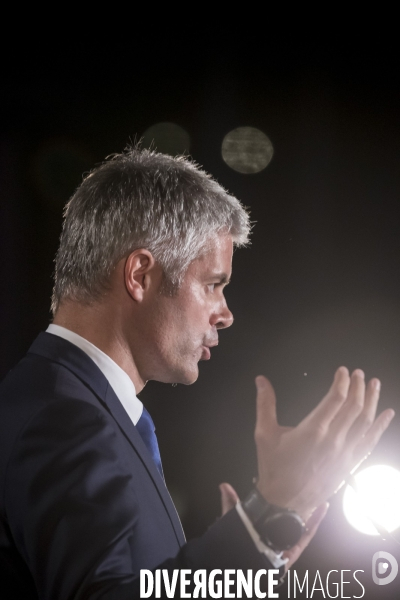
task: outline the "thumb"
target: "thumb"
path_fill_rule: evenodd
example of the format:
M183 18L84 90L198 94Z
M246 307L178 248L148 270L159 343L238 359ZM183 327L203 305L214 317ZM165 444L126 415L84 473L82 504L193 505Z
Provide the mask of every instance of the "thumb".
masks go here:
M257 390L257 398L256 402L257 408L256 435L259 434L262 436L267 434L275 429L277 425L276 402L275 392L271 384L267 378L261 375L255 378Z
M220 483L219 487L221 495L222 516L226 514L230 510L235 507L235 505L239 502L239 498L235 490L230 484L226 483Z

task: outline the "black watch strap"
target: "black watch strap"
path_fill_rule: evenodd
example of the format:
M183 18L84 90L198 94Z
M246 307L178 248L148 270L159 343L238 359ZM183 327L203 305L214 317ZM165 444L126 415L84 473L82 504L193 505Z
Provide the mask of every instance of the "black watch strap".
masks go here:
M294 511L271 504L267 502L258 489L254 488L242 503L242 508L258 533L262 541L273 550L278 552L292 548L300 539L306 529L303 521L299 515Z

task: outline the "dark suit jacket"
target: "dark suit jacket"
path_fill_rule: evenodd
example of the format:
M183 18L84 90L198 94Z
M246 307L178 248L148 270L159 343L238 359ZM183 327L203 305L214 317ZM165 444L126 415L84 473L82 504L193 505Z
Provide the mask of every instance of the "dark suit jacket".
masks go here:
M27 355L6 377L0 388L0 595L3 600L10 598L61 600L72 599L130 599L139 597L139 572L141 568L187 568L193 569L207 568L261 569L271 566L256 549L235 510L220 519L199 539L186 543L179 519L168 492L139 434L103 374L86 354L70 342L49 333L41 333L34 342Z

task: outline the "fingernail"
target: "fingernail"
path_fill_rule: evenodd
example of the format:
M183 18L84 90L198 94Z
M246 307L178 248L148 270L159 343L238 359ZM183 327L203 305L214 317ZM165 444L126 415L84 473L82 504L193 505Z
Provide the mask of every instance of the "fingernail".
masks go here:
M335 374L336 375L348 375L349 373L349 372L347 368L348 367L342 366L338 368Z
M389 422L394 418L395 414L394 410L390 410L392 411L387 415L387 421Z
M379 379L374 379L373 383L374 387L377 390L375 391L380 391L381 387L381 383Z
M355 375L362 378L363 380L365 377L365 375L363 370L361 369L356 369L355 371L354 369L353 375Z

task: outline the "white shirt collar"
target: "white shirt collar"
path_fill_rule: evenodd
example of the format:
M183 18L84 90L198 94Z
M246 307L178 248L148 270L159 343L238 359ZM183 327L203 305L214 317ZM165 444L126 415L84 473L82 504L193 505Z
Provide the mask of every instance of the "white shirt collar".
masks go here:
M136 425L143 411L143 404L136 396L136 391L132 381L126 372L122 369L106 354L86 339L75 333L63 327L51 323L47 328L46 332L63 338L77 346L89 356L102 372L108 381L134 425Z

